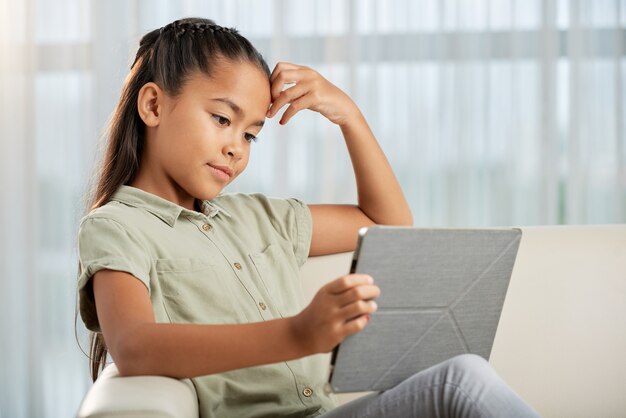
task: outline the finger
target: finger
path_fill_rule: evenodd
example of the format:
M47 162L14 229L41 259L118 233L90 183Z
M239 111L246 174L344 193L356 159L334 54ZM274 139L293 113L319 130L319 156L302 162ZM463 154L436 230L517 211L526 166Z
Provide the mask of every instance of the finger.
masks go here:
M343 307L336 313L339 317L349 321L350 320L360 316L370 314L377 311L378 307L375 301L367 301L359 300Z
M371 276L364 274L348 274L332 281L328 284L324 286L329 293L334 294L338 294L343 292L348 289L358 285L368 284L372 284L373 280Z
M303 80L303 74L301 70L297 69L287 70L282 71L276 76L275 80L271 82L271 94L272 100L276 100L279 96L283 90L283 87L287 84L293 83L297 84Z
M369 321L369 318L364 315L350 321L345 324L343 330L346 336L354 334L363 330Z
M270 81L272 81L279 72L285 69L294 69L300 67L295 64L294 64L287 62L280 62L275 65L275 66L270 76Z
M336 297L337 306L342 307L359 300L365 300L374 299L380 296L380 290L378 286L365 284L367 285L359 285L349 289L338 295Z
M271 118L286 104L293 101L306 94L309 88L307 84L298 84L285 90L281 92L277 99L272 103L270 108L268 111L266 116Z
M291 102L290 106L287 109L283 114L279 122L282 125L286 124L295 114L301 110L309 108L314 102L314 98L311 97L311 95L305 95L296 100Z
M295 64L290 63L286 62L279 62L275 67L272 72L270 76L270 82L273 82L280 72L286 70L292 70L296 69L301 68L301 67Z

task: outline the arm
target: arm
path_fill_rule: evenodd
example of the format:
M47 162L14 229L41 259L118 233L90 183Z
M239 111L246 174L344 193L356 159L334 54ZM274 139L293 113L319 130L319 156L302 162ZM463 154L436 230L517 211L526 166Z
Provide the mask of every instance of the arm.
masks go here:
M364 275L350 275L344 276L322 287L309 306L299 314L293 317L253 323L229 325L168 324L156 323L147 289L140 281L128 273L109 270L100 270L92 278L98 318L108 348L119 370L121 375L160 375L178 378L187 378L258 365L290 360L320 352L327 352L347 336L362 330L367 321L362 315L376 311L376 306L363 301L377 296L379 291Z
M358 107L346 94L309 68L287 63L279 63L272 74L272 104L267 117L273 117L281 107L290 102L279 123L284 124L298 111L307 108L317 111L341 128L353 166L357 185L358 205L310 205L313 221L313 233L310 256L355 250L357 233L361 227L375 224L392 225L412 225L413 221L411 211L389 163ZM283 84L296 83L294 86L282 91Z

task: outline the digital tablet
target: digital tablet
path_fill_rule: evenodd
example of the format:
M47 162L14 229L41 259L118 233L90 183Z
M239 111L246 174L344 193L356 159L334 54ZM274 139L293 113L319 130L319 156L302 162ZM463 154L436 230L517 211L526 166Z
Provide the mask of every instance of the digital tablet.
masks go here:
M333 350L329 379L330 389L335 392L381 391L393 387L415 373L460 354L473 353L489 359L501 312L521 238L521 229L425 229L410 227L375 226L361 229L349 272L370 274L382 292L377 299L378 309L361 332L349 336Z

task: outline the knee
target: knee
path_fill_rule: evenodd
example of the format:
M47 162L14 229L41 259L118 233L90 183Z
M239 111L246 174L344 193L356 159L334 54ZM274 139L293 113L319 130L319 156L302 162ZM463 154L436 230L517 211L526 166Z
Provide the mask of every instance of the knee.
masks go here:
M455 381L458 383L466 383L491 380L497 378L496 372L492 369L487 360L480 356L473 354L463 354L452 358L445 362L447 379L449 381Z
M472 369L480 369L486 367L490 367L488 362L482 357L477 354L464 354L458 355L448 360L449 365L460 369L474 370Z

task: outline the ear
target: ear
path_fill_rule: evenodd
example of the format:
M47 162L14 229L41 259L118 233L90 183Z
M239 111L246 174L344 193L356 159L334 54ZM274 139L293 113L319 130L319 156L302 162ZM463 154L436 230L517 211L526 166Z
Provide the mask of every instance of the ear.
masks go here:
M147 127L152 127L158 126L163 108L164 94L163 90L154 82L149 82L143 85L138 94L137 106L139 115Z

